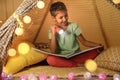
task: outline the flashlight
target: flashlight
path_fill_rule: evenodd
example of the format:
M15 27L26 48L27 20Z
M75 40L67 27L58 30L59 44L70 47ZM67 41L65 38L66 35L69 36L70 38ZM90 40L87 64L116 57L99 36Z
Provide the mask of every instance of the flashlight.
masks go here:
M64 30L58 27L56 27L56 32L60 34L64 33Z

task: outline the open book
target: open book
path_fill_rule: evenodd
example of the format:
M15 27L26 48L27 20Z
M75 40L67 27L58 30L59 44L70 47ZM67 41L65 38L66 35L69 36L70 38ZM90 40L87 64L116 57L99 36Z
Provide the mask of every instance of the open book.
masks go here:
M45 54L57 56L66 58L70 58L79 54L82 54L88 51L89 51L102 48L104 46L98 46L90 48L89 48L76 53L63 54L56 54L43 50L38 49L36 48L32 48L35 50Z

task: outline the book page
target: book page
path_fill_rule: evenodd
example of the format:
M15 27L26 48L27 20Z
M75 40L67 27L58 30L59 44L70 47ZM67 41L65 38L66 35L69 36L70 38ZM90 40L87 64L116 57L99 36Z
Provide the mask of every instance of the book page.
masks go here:
M104 46L98 46L90 48L89 48L76 53L63 54L56 54L46 51L35 48L32 48L35 50L45 54L57 56L66 58L70 58L77 55L82 54L86 52L91 50L98 49L102 48Z

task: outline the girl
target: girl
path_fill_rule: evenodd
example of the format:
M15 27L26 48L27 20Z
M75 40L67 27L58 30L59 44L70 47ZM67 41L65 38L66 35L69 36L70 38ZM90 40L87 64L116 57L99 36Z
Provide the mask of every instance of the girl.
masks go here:
M54 3L50 5L50 11L52 18L55 22L55 24L50 27L49 35L50 43L50 49L53 54L58 54L56 53L62 54L66 54L78 52L80 51L79 40L84 46L89 47L93 47L101 45L97 43L96 43L86 40L82 34L82 32L80 28L77 23L68 22L68 16L67 9L64 3L59 1ZM99 53L98 54L97 50L95 50L82 54L78 55L69 59L64 58L60 57L52 56L49 55L47 58L47 61L49 65L59 67L77 67L79 63L84 63L86 59L94 59ZM63 30L63 33L59 34L59 29Z

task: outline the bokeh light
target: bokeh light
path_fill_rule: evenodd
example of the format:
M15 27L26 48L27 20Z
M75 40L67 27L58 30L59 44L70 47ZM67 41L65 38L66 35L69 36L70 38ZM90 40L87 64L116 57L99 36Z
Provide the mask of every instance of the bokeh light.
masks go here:
M99 73L98 76L99 80L106 80L107 76L105 73Z
M97 67L97 65L95 61L91 59L87 59L89 60L86 60L85 65L86 69L91 72L92 72L96 71Z
M15 34L19 36L23 35L24 31L23 28L17 27L15 31Z
M23 54L27 54L30 50L30 47L28 43L23 42L19 44L18 47L18 51L19 53L25 55Z
M27 15L23 17L23 22L27 24L31 22L31 17Z
M112 0L115 4L119 4L120 2L120 0Z
M38 1L37 3L37 7L41 9L45 7L45 3L42 1Z
M84 76L85 80L90 80L92 78L92 74L90 72L86 72L83 76Z
M9 48L7 52L8 54L8 55L12 57L16 55L16 50L14 48L10 48L10 50Z

